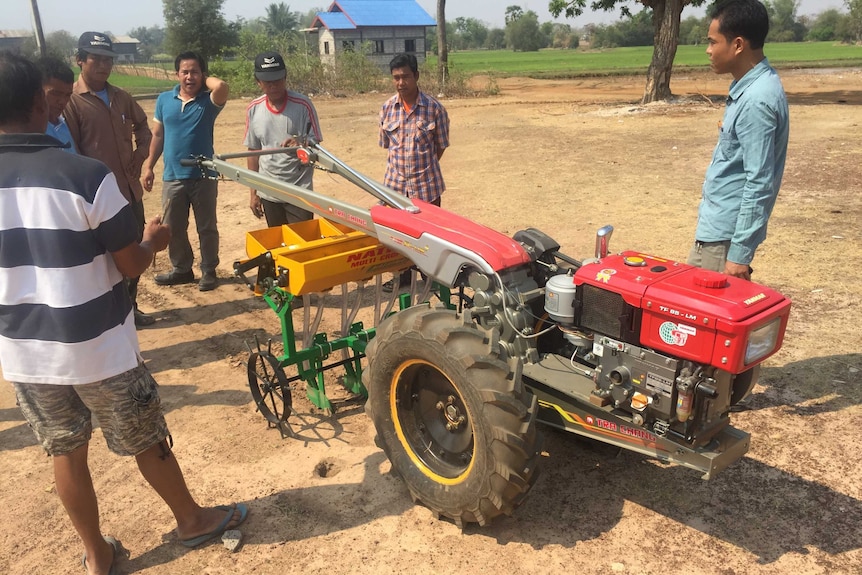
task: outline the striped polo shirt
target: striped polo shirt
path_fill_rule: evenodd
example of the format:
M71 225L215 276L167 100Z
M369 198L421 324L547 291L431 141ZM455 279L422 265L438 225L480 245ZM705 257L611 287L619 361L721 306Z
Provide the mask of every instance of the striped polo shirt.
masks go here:
M0 363L6 381L74 385L99 381L136 367L140 353L128 293L110 252L118 251L137 240L137 228L131 208L119 190L115 178L105 165L92 159L62 152L56 140L43 134L0 134Z

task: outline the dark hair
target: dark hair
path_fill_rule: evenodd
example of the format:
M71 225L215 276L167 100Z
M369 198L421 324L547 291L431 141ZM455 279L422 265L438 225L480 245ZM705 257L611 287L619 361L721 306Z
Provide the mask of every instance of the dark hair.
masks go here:
M180 65L181 61L188 60L196 60L204 76L208 75L207 61L203 56L196 52L192 51L186 51L178 55L175 60L175 71L179 72Z
M396 69L401 68L408 67L414 74L418 74L418 63L415 55L403 53L399 53L389 63L390 72Z
M752 49L762 49L769 30L769 22L768 13L764 5L759 0L719 0L710 8L708 15L710 20L719 20L719 33L729 39L740 37L748 40Z
M6 125L14 123L25 123L30 121L33 104L36 94L42 91L42 75L38 67L31 61L19 55L10 52L0 51L0 125Z
M44 83L52 79L56 79L67 84L75 83L74 73L69 65L66 61L54 56L43 56L37 60L37 64L42 74Z

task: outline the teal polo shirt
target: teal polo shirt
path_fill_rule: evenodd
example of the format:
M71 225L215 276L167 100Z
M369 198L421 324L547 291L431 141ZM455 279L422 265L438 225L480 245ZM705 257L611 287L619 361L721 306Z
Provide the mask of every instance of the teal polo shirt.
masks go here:
M192 100L184 102L179 97L180 87L178 83L172 90L161 93L156 100L154 119L164 127L164 141L163 158L164 162L163 181L198 179L202 177L201 171L197 166L187 167L179 165L181 159L200 156L212 158L214 151L214 122L224 106L218 106L212 102L210 90L203 90Z
M700 242L731 241L726 259L739 264L750 264L756 249L766 237L767 224L780 188L785 165L789 133L788 103L778 75L765 58L741 78L731 84L724 115L719 130L719 139L704 181L695 237Z

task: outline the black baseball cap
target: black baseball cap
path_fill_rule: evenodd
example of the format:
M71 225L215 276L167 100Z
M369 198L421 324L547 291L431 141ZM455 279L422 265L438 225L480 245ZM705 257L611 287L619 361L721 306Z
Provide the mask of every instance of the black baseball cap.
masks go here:
M286 67L282 57L279 53L272 51L259 54L255 59L254 65L255 73L254 71L255 78L261 81L274 81L282 79L286 77Z
M91 54L106 56L114 58L118 55L113 51L113 45L111 40L108 35L102 33L89 31L82 34L79 39L78 44L78 51L85 52Z

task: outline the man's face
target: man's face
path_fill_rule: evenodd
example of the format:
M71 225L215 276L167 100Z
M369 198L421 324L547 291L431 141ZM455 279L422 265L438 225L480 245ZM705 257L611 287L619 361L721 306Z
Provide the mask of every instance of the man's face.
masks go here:
M43 88L45 92L48 109L48 120L55 124L68 103L73 91L73 84L64 82L56 78L52 78L43 83Z
M419 74L414 72L408 67L394 68L391 73L396 90L402 99L412 100L418 94L418 82Z
M256 80L260 89L266 96L270 102L282 102L286 96L287 92L286 82L286 78L282 78L282 79L271 81Z
M706 54L708 55L712 71L718 74L731 73L734 59L738 52L740 38L729 39L719 32L719 20L715 19L710 23L708 34Z
M78 58L78 63L81 68L81 74L88 85L93 84L100 85L107 81L112 71L113 61L112 57L94 54L87 54L85 59Z
M204 77L200 65L197 60L194 59L180 60L179 68L177 72L177 77L183 92L190 95L197 95L203 87Z

